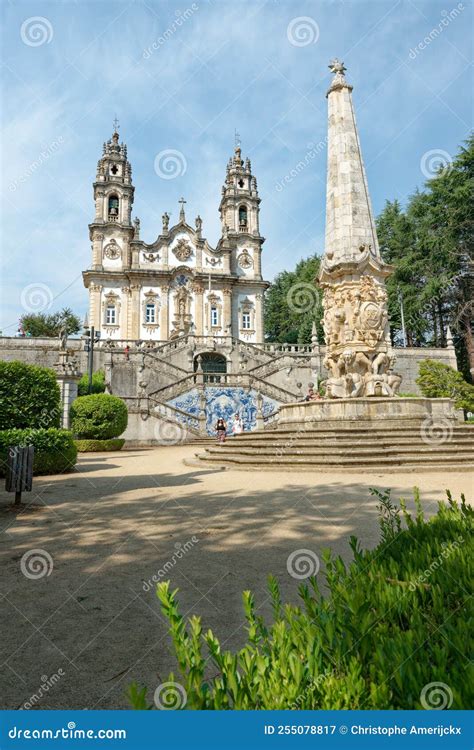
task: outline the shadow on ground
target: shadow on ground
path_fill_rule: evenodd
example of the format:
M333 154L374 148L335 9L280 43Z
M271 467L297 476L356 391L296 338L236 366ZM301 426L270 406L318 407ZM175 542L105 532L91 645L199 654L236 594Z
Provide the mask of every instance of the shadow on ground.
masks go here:
M2 530L2 691L5 708L19 708L37 692L44 678L63 670L61 680L36 704L42 708L127 708L123 690L134 679L147 683L151 693L175 666L165 623L154 592L153 576L179 588L182 614L202 614L204 629L212 628L228 648L239 647L245 638L241 591L252 588L264 617L270 613L265 581L270 571L280 579L283 600L296 602L299 582L287 572L288 555L300 549L309 549L318 557L326 546L350 560L349 535L356 534L363 545L372 546L378 542L377 500L370 495L369 487L393 486L393 497L410 497L413 477L364 477L197 470L184 467L181 460L191 449L184 447L80 458L77 473L36 479L29 506L19 515L6 510L12 497L0 492L0 522ZM28 568L25 555L34 549L46 568ZM427 510L433 512L444 491L434 488ZM441 478L421 479L438 488ZM456 482L470 484L467 475ZM46 569L47 575L34 577Z

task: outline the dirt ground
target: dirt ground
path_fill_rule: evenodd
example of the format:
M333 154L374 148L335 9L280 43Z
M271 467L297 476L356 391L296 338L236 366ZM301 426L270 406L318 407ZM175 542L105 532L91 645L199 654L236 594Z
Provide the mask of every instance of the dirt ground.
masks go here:
M392 498L410 497L414 483L419 485L427 514L432 513L448 487L456 498L463 490L469 498L473 487L472 475L452 473L381 475L218 471L183 466L183 458L192 456L196 448L186 445L108 454L82 454L75 473L35 479L34 492L24 497L29 507L19 515L11 511L12 496L0 491L1 551L2 708L35 707L45 709L83 709L128 708L124 690L133 679L149 685L149 697L175 666L166 624L154 592L153 576L178 587L182 615L201 614L204 628L212 628L227 647L239 647L245 638L241 591L252 588L264 616L269 613L266 579L270 571L280 579L283 600L297 602L299 581L287 572L288 556L302 548L319 557L326 546L350 560L349 536L355 534L366 547L378 543L377 499L369 494L369 487L392 488Z

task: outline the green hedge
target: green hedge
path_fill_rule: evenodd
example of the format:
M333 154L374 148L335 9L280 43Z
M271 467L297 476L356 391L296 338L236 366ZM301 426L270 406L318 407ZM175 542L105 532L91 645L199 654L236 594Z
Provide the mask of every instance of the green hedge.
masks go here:
M29 365L16 361L10 362L0 362L0 423L3 429L18 428L38 428L59 427L61 414L60 403L60 392L54 372L47 368Z
M99 370L94 372L92 376L92 394L101 393L105 392L105 374L103 370ZM81 396L89 395L88 393L89 381L88 373L84 373L79 381L78 386L78 395Z
M80 439L106 439L115 438L121 435L127 427L128 418L127 408L123 400L115 396L107 394L95 394L77 398L72 404L70 412L71 420L71 428L74 434Z
M89 439L79 439L74 441L78 451L83 452L120 451L125 443L125 439L116 438L114 439L105 440Z
M257 612L252 592L243 593L248 636L246 645L238 652L222 651L220 641L210 630L203 634L199 617L193 616L186 622L179 613L175 590L171 591L169 581L158 585L157 594L169 624L181 676L177 698L184 687L187 697L186 709L419 709L431 707L467 709L474 704L474 680L469 672L469 626L474 614L472 586L473 579L473 511L463 499L460 506L448 495L449 505L440 503L438 513L426 523L416 494L417 513L413 519L402 503L402 512L392 504L388 493L371 492L380 498L382 542L373 551L362 550L354 536L350 540L354 560L349 566L326 551L323 556L328 594L323 597L315 577L298 587L303 606L282 605L278 583L272 576L268 582L274 617L268 626ZM146 689L132 682L127 694L134 708L148 708ZM430 684L444 682L441 695L429 697ZM435 706L436 697L446 703ZM209 670L207 655L214 663ZM408 529L401 529L403 518ZM176 681L172 673L168 681Z
M462 409L466 411L474 411L474 386L466 381L460 372L449 366L434 360L427 359L420 362L419 367L419 375L416 381L423 395L429 398L448 397L454 399L456 408Z
M34 445L35 451L33 470L35 475L46 474L54 474L69 471L74 467L77 459L77 450L71 432L67 430L52 428L46 429L13 429L0 431L0 475L5 476L7 458L9 448L13 446L21 446Z

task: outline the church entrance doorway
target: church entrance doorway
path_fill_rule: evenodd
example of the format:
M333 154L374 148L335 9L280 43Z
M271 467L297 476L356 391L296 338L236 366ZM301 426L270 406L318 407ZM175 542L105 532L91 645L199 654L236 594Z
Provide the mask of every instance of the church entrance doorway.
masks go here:
M199 361L204 375L204 383L225 383L225 375L227 372L227 361L225 356L214 352L208 352L198 355L194 360L194 371L196 372Z

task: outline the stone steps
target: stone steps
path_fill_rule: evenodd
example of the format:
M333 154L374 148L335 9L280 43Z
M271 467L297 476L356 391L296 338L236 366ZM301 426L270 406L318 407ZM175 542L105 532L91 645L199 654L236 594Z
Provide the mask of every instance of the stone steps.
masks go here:
M211 447L207 451L212 455L217 455L221 457L229 455L250 456L254 458L257 454L259 458L266 456L277 457L281 455L296 456L347 456L350 449L350 455L354 457L359 456L411 456L415 452L408 446L392 446L356 445L340 448L336 446L329 446L322 444L321 446L303 447L292 446L287 448L282 447L274 448L259 448L257 453L253 448L242 448L236 449L226 445ZM440 454L450 454L468 456L474 460L474 446L467 444L453 444L416 445L416 455L425 454L429 456Z
M279 429L270 433L260 432L249 433L229 438L224 444L207 445L204 452L197 454L191 465L212 465L218 468L321 471L341 470L362 471L409 471L422 470L465 471L471 469L474 464L474 429L460 425L448 427L443 441L441 425L439 434L435 428L432 433L441 435L439 441L425 442L422 438L423 432L419 426L390 428L386 430L361 428L336 430L330 429L312 429L304 433L293 430Z
M318 447L323 445L328 448L351 447L363 444L376 449L382 446L385 448L393 446L394 441L386 437L374 438L368 438L363 436L337 439L334 435L328 436L317 436L317 438L297 437L297 438L257 440L250 439L244 440L229 437L223 446L224 450L232 446L234 450L256 449L260 451L268 449L299 449L313 446ZM425 442L419 434L412 436L398 436L396 442L396 446L412 446L416 448L425 445L430 446L440 444L453 443L454 439ZM472 442L471 436L458 435L454 440L455 444L465 444L469 446Z

